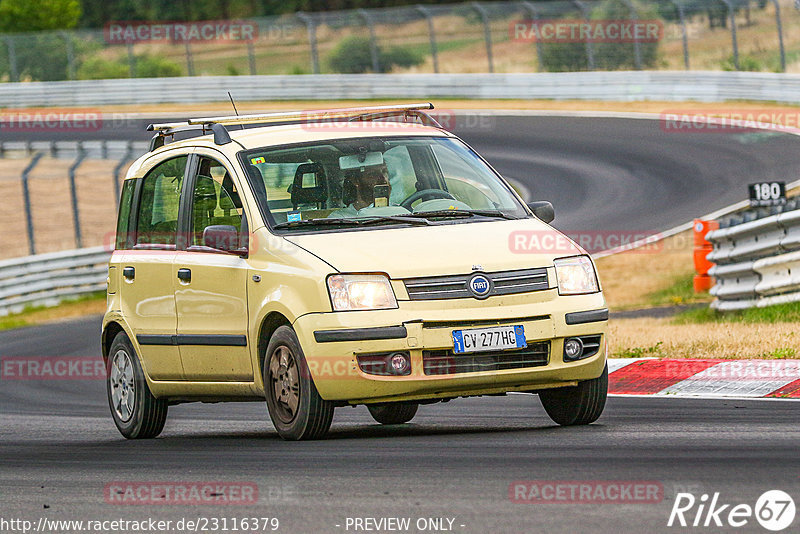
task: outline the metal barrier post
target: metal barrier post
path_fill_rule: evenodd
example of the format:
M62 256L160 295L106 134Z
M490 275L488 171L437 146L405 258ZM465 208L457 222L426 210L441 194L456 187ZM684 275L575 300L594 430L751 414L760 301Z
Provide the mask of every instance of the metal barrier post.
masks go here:
M780 8L777 0L771 0L775 8L776 22L777 29L779 42L779 46L781 66L781 72L786 72L786 60L784 46Z
M136 59L133 50L133 46L130 42L126 44L129 68L129 78L136 78Z
M67 60L67 80L74 80L76 77L74 44L69 34L65 31L59 31L59 36L64 40L65 44Z
M684 59L685 69L690 70L689 54L688 49L688 38L683 5L675 0L669 0L676 9L678 14L681 25L682 31L682 39Z
M634 64L636 70L642 70L642 61L640 43L638 39L634 39L633 46L634 44ZM634 21L638 21L639 19L638 13L634 5L631 0L621 0L624 5L626 5L629 10L629 14L630 20Z
M734 65L737 71L740 70L740 65L739 60L737 36L736 31L735 12L734 7L731 0L719 0L727 6L729 17L731 24L732 48L733 49Z
M588 70L592 71L595 70L595 63L593 45L591 40L586 40L586 50L587 58ZM579 8L587 24L590 20L590 13L588 7L584 3L579 0L572 0L575 5Z
M359 9L358 14L362 17L366 24L368 29L370 41L370 50L373 73L381 73L381 67L379 59L378 48L372 18L369 12L364 9Z
M297 12L295 15L306 25L310 48L312 73L316 75L320 73L316 34L316 27L314 21L308 14L301 12Z
M78 142L78 155L76 159L70 167L68 172L70 185L70 190L75 234L76 248L82 248L82 237L79 213L76 182L76 173L77 169L86 157L86 153L81 142Z
M191 50L190 41L187 39L185 42L185 53L187 65L187 74L191 77L195 76L195 71L194 67L192 51Z
M13 37L9 36L5 38L7 46L9 58L10 81L15 82L19 82L19 74L17 62L16 57L15 46Z
M488 62L488 69L490 73L494 72L492 45L490 23L488 15L484 7L477 2L473 2L471 5L482 19L484 30L485 43L486 47Z
M439 73L438 60L438 53L433 18L430 12L426 7L417 4L416 8L426 19L428 27L430 44L434 73Z
M35 255L36 253L34 230L32 215L32 209L31 205L28 181L28 177L30 173L38 163L44 154L38 151L33 157L31 161L23 171L21 177L26 217L26 224L29 248L29 255Z
M526 0L522 2L524 9L529 12L532 20L539 21L539 12L537 7L531 2ZM543 57L542 44L540 39L536 38L535 42L537 57L537 71L543 71Z
M256 65L255 50L254 45L251 41L247 43L248 59L249 69L250 75L257 75L256 69Z

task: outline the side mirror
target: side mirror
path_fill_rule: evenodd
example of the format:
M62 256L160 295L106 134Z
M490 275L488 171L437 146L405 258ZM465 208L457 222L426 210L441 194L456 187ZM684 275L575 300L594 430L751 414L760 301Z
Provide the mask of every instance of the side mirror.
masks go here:
M238 254L247 253L246 249L239 246L239 233L233 225L212 225L205 228L203 232L203 244L208 247L227 252Z
M555 217L554 206L548 201L535 201L527 204L527 205L536 217L546 223L549 223L553 221Z

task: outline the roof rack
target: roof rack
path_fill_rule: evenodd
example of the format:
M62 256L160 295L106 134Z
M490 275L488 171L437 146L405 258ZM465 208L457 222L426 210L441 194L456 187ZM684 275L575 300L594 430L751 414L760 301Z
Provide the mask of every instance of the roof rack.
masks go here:
M433 103L420 103L416 104L375 106L267 113L263 114L224 116L200 118L191 118L184 122L151 124L147 127L147 131L157 132L151 141L151 151L164 145L166 136L173 137L175 133L193 131L214 134L214 142L219 145L226 144L232 141L225 126L251 124L278 125L330 121L370 121L397 116L402 117L404 121L418 119L425 125L439 128L443 128L434 118L424 111L434 109Z

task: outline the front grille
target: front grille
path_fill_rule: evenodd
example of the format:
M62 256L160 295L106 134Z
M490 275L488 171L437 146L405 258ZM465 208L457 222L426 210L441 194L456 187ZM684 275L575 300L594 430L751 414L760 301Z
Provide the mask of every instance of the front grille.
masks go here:
M476 273L461 275L419 278L403 280L411 300L427 300L465 298L476 297L468 288L468 282ZM486 273L481 273L492 282L492 288L488 296L515 294L549 289L548 277L546 268L532 269Z
M527 348L513 351L499 351L462 354L456 354L451 350L447 349L439 350L423 350L423 366L425 375L444 375L486 371L495 371L507 369L519 369L547 365L549 360L550 342L541 342L529 343Z

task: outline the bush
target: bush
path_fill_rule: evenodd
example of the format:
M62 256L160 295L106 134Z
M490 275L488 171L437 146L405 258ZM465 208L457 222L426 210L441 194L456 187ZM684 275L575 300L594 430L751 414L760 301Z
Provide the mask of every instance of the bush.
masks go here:
M146 54L136 57L136 78L143 78L177 77L183 74L180 65L160 56L152 56Z
M79 79L101 79L128 78L130 74L130 69L127 57L111 60L95 56L84 61L78 70L77 75ZM142 78L176 77L182 75L182 71L179 65L165 58L143 54L135 57L135 77Z
M78 70L77 75L78 79L92 80L101 79L106 79L125 78L129 77L129 66L118 61L114 61L95 56L84 61Z
M763 70L761 62L752 56L739 54L739 69L737 70L754 72ZM723 71L737 71L733 56L732 54L720 64Z
M588 70L589 66L586 42L577 43L544 43L542 47L542 61L544 70L555 72L577 71ZM592 43L595 70L615 70L636 68L634 43ZM591 20L626 20L630 18L630 12L624 4L615 0L606 0L593 9L590 14ZM658 60L658 50L659 42L643 42L638 44L641 57L641 69L653 68ZM636 10L640 20L657 19L658 13L655 7L636 4ZM584 19L580 13L564 14L564 19Z
M328 58L328 64L333 71L343 73L364 73L373 70L372 56L370 38L363 36L351 36L341 40ZM424 61L424 56L406 48L396 47L386 50L377 45L378 72L390 72L394 66L408 67L420 64Z

